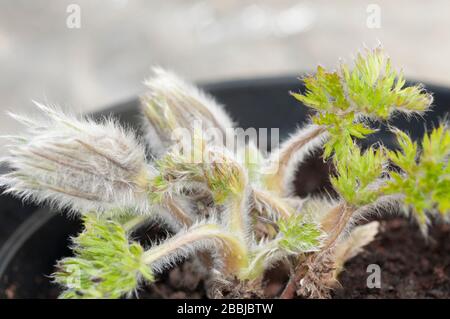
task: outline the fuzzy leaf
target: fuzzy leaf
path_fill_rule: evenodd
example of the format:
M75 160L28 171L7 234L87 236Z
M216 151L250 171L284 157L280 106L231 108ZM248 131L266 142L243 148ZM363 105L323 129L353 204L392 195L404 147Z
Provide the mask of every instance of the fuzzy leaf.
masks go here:
M287 252L295 254L309 252L318 251L322 245L322 241L324 237L324 234L317 223L306 221L303 215L296 214L284 219L279 219L278 224L279 230L282 237L279 242L279 247Z
M242 194L247 180L247 174L245 169L224 149L210 148L204 143L199 143L202 145L194 149L187 150L176 148L169 152L161 159L157 163L157 168L160 172L152 181L152 191L150 195L153 202L160 202L164 196L169 196L173 195L174 190L179 190L195 184L203 184L212 194L216 203L223 204L230 196ZM195 155L192 155L192 151L199 155L200 161L194 160Z
M306 93L291 93L295 98L307 106L317 111L312 120L315 124L326 126L329 132L330 140L325 144L324 157L327 158L334 153L339 152L349 143L352 138L364 138L375 131L363 123L358 123L364 118L371 118L377 120L388 120L392 113L397 112L409 113L413 112L420 113L426 111L432 102L432 97L428 94L418 85L406 87L402 74L393 70L390 60L380 48L371 51L367 51L365 55L359 54L355 60L352 70L345 64L341 64L339 71L329 72L319 66L315 75L308 76L303 79L306 89Z
M439 127L434 129L431 133L424 136L422 142L422 150L419 157L417 153L417 144L411 140L408 135L398 130L395 131L400 150L388 152L389 159L401 169L402 173L394 172L390 173L391 177L383 191L388 194L403 194L405 204L411 208L420 224L425 228L427 221L426 213L436 210L444 217L448 218L450 210L450 169L448 164L448 160L450 156L450 131L444 124Z
M329 158L334 153L345 152L349 145L353 143L353 138L363 139L368 135L377 131L362 123L355 122L355 114L352 112L341 116L331 113L318 114L313 118L313 122L318 125L326 126L329 134L328 140L324 146L324 158Z
M346 65L341 66L343 78L348 94L350 100L355 104L359 111L365 115L376 118L385 120L389 118L391 114L396 111L409 112L422 112L426 110L431 103L431 96L423 92L421 86L415 86L404 88L405 82L401 73L399 73L392 69L391 61L380 49L369 52L364 56L359 54L355 61L354 69L350 71Z
M225 200L231 196L242 196L247 180L246 172L236 161L222 152L213 152L210 157L211 163L206 166L205 173L208 186L212 192L216 203L221 204L225 202Z
M344 88L340 77L337 72L328 72L322 67L318 65L316 75L305 77L303 80L308 91L304 95L296 93L291 93L295 98L310 107L323 111L329 111L346 110L350 105L345 96Z
M142 262L143 249L137 242L129 242L125 231L120 224L111 220L101 219L89 214L84 217L84 231L73 239L75 257L70 257L60 260L57 265L57 271L53 275L55 281L65 287L65 291L61 294L60 298L119 298L124 295L130 293L137 288L138 282L142 277L153 282L153 275L150 269Z
M375 150L371 147L362 154L361 151L355 143L349 143L347 151L341 153L336 157L334 162L337 170L337 176L331 178L331 182L334 187L345 200L349 204L357 206L362 206L373 202L378 196L378 191L371 186L382 174L385 161L385 157L382 150Z
M190 147L184 147L180 144L173 147L163 156L155 162L156 168L158 172L151 181L151 190L149 196L152 203L159 204L166 198L178 194L194 183L205 183L204 172L204 166L201 160L198 160L197 157L203 160L204 146L203 142L195 139Z
M402 74L393 70L390 60L380 48L371 51L367 51L365 55L359 54L355 60L353 69L349 68L347 64L342 64L339 71L328 72L319 66L315 75L306 77L304 81L306 88L306 94L293 93L293 96L307 106L315 109L320 112L327 112L339 115L344 113L353 112L380 120L387 120L394 111L409 112L423 112L428 108L432 100L431 96L423 91L419 85L404 88L405 82Z

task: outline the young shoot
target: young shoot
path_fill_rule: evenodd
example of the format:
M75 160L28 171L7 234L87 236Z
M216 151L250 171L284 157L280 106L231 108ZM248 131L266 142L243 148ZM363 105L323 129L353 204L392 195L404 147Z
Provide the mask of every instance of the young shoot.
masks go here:
M315 75L308 76L303 79L306 89L306 94L291 92L296 99L317 112L312 119L313 123L327 127L330 137L325 145L324 157L328 157L334 152L338 152L348 144L352 138L363 138L375 131L362 121L366 118L381 121L387 121L394 113L399 112L408 114L425 112L429 107L432 101L431 95L425 92L420 85L405 87L405 81L401 73L394 70L389 59L381 48L373 50L366 50L365 54L359 53L356 58L352 69L343 62L338 69L330 72L319 66Z

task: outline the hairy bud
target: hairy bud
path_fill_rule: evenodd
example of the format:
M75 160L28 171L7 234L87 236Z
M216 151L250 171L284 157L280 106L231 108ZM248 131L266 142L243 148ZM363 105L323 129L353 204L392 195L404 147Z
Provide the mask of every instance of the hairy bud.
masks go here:
M132 208L145 213L148 208L147 189L149 171L146 163L144 148L138 143L133 134L120 127L117 123L111 120L105 120L101 123L96 123L89 119L78 119L51 108L35 103L48 117L43 121L32 121L20 116L12 116L27 125L27 133L19 137L11 137L9 147L10 154L5 160L12 170L0 178L0 185L6 186L6 192L39 202L48 201L60 208L67 208L71 210L84 212L93 210L100 213L115 208Z

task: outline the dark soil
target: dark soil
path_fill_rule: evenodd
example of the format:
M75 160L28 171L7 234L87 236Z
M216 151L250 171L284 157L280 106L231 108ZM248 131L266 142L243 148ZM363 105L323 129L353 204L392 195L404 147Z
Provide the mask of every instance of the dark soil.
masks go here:
M335 290L333 294L333 298L450 298L450 225L446 224L435 225L430 229L429 240L425 240L417 226L405 219L399 218L381 221L381 231L375 240L359 255L347 263L344 271L339 278L342 287ZM191 273L189 261L181 266L170 271L162 277L159 282L143 289L140 294L140 298L205 298L203 281ZM279 295L287 279L283 271L276 269L267 275L270 280L265 292L267 297L275 297ZM366 271L369 264L378 264L381 269L381 288L367 288L367 277L371 274Z
M436 225L430 229L428 240L426 241L416 226L404 219L398 218L382 222L381 231L376 240L367 246L364 252L348 262L345 270L340 277L340 282L343 288L335 291L334 298L450 298L450 225L446 224ZM368 264L378 264L381 269L381 288L367 289L366 281L369 274L366 272Z

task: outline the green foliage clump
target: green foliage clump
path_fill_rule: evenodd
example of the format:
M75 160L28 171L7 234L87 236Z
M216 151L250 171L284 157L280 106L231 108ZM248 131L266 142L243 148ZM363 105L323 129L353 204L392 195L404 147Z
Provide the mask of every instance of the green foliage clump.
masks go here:
M432 99L431 96L423 91L422 87L417 85L405 87L405 81L402 74L396 71L392 68L391 61L380 48L367 52L366 57L359 53L355 61L353 70L349 70L348 66L344 64L341 67L341 72L346 94L350 103L359 112L366 116L382 120L387 120L393 112L399 111L404 112L422 112L428 109Z
M359 54L355 60L354 66L352 70L345 64L341 64L340 70L328 73L324 68L319 66L315 75L309 76L304 79L306 90L305 94L292 93L293 96L307 106L315 109L319 112L325 112L340 115L355 112L361 115L381 120L387 120L393 112L399 111L406 112L423 112L428 108L431 102L431 96L423 91L420 85L405 87L405 81L402 74L392 69L391 62L381 49L376 49L371 51L367 51L366 55Z
M98 218L87 213L83 218L85 230L73 239L75 257L64 258L58 262L57 271L53 276L55 281L66 288L59 298L118 298L135 290L141 277L149 281L154 281L153 275L150 268L142 262L143 248L136 242L129 242L125 231L119 223L111 220Z
M395 130L396 135L400 150L388 152L389 159L402 170L399 172L390 172L390 179L387 183L383 191L388 194L402 194L404 197L404 203L411 208L421 225L425 226L427 219L426 213L435 210L439 211L444 217L448 217L450 210L450 167L447 162L450 156L450 132L444 124L437 128L433 129L431 133L424 136L422 142L422 149L419 153L417 143L411 140L410 136L399 130Z
M280 248L292 254L304 253L309 252L318 251L322 245L322 242L325 236L317 223L309 221L302 215L293 215L286 219L280 219L278 222L279 231L281 238L278 244Z
M363 139L376 131L363 123L355 122L355 113L353 112L340 116L330 113L319 113L313 118L313 122L318 125L327 126L327 130L329 134L329 138L325 144L323 157L328 158L333 154L345 154L348 148L353 142L353 138Z
M304 78L306 94L291 93L294 97L305 105L317 111L312 120L315 124L327 126L331 137L325 146L324 157L329 157L333 151L338 152L345 148L352 137L363 138L375 131L363 123L354 123L360 121L364 118L369 118L377 120L387 120L395 112L423 112L427 110L432 101L432 97L428 94L418 85L405 87L405 81L402 74L392 69L390 60L380 48L372 51L367 51L366 55L358 54L352 70L345 64L341 64L340 70L329 72L319 65L316 74Z
M379 195L379 192L374 184L381 176L385 163L385 156L382 149L375 150L372 146L362 153L360 149L354 142L348 143L348 148L346 153L341 153L333 159L337 172L337 176L331 178L331 182L333 186L347 203L358 207L374 202Z

